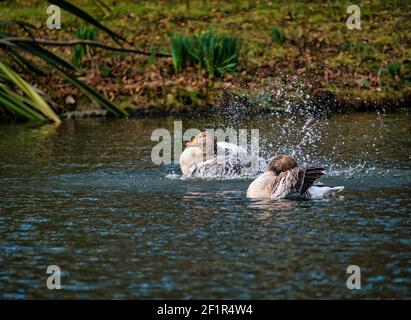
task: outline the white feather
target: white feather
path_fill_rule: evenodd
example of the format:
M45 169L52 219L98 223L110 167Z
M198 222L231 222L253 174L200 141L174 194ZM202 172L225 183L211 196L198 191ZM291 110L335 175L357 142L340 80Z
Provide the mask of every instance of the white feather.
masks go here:
M311 185L313 186L309 187L306 193L306 197L309 199L322 199L328 196L331 196L338 192L340 192L345 189L344 188L343 186L333 187L315 185Z

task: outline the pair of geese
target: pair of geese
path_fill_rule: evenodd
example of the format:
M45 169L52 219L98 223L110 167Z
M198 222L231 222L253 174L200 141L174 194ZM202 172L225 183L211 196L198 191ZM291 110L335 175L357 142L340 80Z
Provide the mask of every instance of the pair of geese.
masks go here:
M313 199L321 199L334 194L343 190L343 186L335 187L331 187L323 185L315 180L324 175L324 168L307 168L299 167L294 159L288 155L280 155L270 161L266 167L264 172L253 181L248 188L247 193L247 198L262 199L277 199L290 198ZM180 157L180 164L183 175L187 177L211 177L233 175L242 175L250 172L251 163L247 155L247 151L243 148L231 143L223 142L214 143L214 136L208 132L200 132L192 141L187 142L187 146Z

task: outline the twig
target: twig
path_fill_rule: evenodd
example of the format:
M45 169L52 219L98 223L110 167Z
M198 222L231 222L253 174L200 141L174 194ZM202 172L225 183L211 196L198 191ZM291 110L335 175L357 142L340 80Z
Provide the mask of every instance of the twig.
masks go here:
M115 51L135 53L145 55L154 55L158 57L171 57L171 53L161 52L148 52L135 48L129 48L113 47L97 41L82 39L78 39L65 41L45 39L38 38L20 37L4 37L0 39L10 42L17 43L35 43L44 45L61 46L65 46L86 45L98 47L108 50Z

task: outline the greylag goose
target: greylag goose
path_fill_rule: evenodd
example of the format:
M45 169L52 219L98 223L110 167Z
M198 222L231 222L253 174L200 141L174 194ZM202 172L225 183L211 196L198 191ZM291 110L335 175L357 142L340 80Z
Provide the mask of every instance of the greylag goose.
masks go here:
M285 155L280 155L270 161L265 170L265 172L255 179L250 185L247 191L247 198L272 199L294 198L311 199L321 199L334 194L343 190L344 186L335 187L331 187L315 183L318 178L324 175L324 168L308 168L298 167L297 163L291 156Z
M191 141L187 142L187 146L180 157L180 165L183 175L187 177L200 177L204 178L211 177L219 177L232 175L236 176L241 175L247 171L250 167L251 163L248 157L247 152L244 148L234 144L226 142L219 142L214 145L214 136L208 132L201 132Z

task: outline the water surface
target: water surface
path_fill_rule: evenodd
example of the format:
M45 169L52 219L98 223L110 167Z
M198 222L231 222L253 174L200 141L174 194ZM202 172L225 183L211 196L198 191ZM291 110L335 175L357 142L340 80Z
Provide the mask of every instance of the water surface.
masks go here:
M310 298L411 298L411 222L410 115L406 112L393 114L359 114L329 117L321 119L275 115L262 115L249 118L228 116L224 117L168 118L123 120L88 120L66 121L60 126L0 125L0 298L160 298L191 299L196 298L257 299ZM347 189L338 197L320 201L259 201L245 199L245 193L251 179L206 180L182 180L177 164L155 166L150 159L151 149L157 143L150 140L151 132L157 128L173 129L173 120L182 120L184 128L260 128L261 154L265 160L280 152L293 153L303 165L325 165L328 175L321 181L334 185L344 185ZM346 268L350 265L359 265L362 273L362 290L351 291L346 288ZM57 264L62 269L62 290L48 290L46 286L46 267Z

